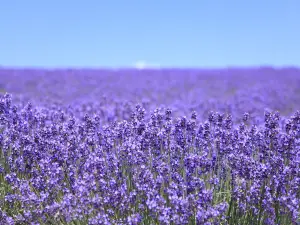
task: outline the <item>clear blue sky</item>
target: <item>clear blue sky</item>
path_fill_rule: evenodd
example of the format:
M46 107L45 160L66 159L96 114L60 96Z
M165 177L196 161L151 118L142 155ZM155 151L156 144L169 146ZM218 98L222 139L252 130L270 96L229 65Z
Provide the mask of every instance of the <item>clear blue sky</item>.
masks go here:
M287 66L298 66L300 62L300 0L157 0L49 0L1 0L0 5L0 65L4 66L81 67L128 67L141 60L151 64L158 64L163 67L214 67L264 65Z

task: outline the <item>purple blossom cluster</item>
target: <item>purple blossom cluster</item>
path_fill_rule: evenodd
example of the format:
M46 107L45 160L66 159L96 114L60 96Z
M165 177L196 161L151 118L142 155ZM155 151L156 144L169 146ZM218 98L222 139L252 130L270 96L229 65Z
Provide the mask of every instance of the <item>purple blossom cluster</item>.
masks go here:
M300 224L300 111L296 111L288 118L280 116L279 111L265 111L262 122L257 125L251 113L244 113L238 123L234 114L214 111L208 112L207 118L199 117L197 110L183 116L175 116L171 107L146 110L144 104L136 104L132 110L128 110L126 119L107 118L100 114L83 112L73 107L50 107L15 101L9 93L0 96L0 224L88 224L92 225L109 224L197 224L201 225L228 224Z

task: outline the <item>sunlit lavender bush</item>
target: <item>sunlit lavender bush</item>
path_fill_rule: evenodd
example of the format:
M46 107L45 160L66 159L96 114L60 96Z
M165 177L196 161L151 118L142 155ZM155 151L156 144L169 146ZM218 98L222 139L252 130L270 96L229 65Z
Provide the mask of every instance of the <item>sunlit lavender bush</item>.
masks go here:
M214 71L208 72L186 71L142 72L122 71L124 75L107 71L105 75L90 72L85 75L75 71L66 71L55 74L45 71L24 71L4 70L0 71L3 92L7 91L13 94L0 94L0 224L96 224L204 224L248 224L300 224L300 111L296 111L300 104L300 77L291 69L283 79L282 72L270 70L253 71L253 77L249 78L251 72L233 71ZM240 79L236 72L242 72Z

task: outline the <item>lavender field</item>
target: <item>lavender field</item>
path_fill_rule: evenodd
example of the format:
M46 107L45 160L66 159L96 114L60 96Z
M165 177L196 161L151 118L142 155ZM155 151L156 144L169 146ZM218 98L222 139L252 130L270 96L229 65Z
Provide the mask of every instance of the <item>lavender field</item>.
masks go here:
M130 69L116 70L69 69L65 70L11 69L0 68L0 224L24 224L37 225L66 224L78 225L141 224L254 225L300 225L300 70L294 68L278 69L266 68L240 69L200 70L193 69L137 70Z

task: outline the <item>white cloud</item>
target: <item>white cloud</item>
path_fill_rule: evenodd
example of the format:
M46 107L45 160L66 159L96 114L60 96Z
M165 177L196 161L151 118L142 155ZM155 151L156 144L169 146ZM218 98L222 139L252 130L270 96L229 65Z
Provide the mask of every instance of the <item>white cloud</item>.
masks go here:
M137 61L134 65L134 67L138 69L153 68L159 68L159 65L158 64L148 63L144 62L146 61L141 60L139 61Z
M146 62L142 61L137 61L135 64L135 68L140 69L144 69L146 66Z

